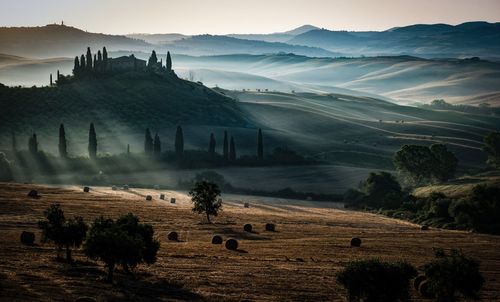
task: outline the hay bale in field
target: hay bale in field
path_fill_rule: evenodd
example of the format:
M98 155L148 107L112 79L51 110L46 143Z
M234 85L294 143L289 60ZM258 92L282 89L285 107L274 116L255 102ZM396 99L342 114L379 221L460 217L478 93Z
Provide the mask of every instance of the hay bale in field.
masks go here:
M128 185L124 185L123 188L123 190L127 190L125 191L129 190L129 186Z
M76 302L97 302L97 300L93 298L89 297L80 297L75 300L73 301Z
M112 190L115 191L117 190L117 187L116 186L112 186Z
M271 223L266 223L265 228L266 231L269 231L274 232L275 230L275 224Z
M146 198L147 201L152 201L152 196L151 195L147 195Z
M90 191L90 187L86 186L83 188L83 192L88 193Z
M252 232L252 225L250 224L245 224L244 227L244 231L248 232Z
M230 239L226 241L225 245L226 249L233 250L237 250L238 246L238 241L235 239Z
M23 231L21 234L20 239L21 243L25 245L29 245L30 246L34 244L35 239L35 235L33 232Z
M40 196L37 190L30 190L28 194L27 195L28 197L35 198L39 198Z
M429 226L427 225L422 225L421 228L421 230L429 230Z
M179 235L178 237L178 233L174 231L175 232L170 232L167 237L169 239L167 240L174 241L178 241Z
M352 245L350 246L356 247L360 247L361 245L361 239L356 237L352 238L350 244Z
M211 243L214 244L222 244L223 240L224 239L220 236L218 235L214 235L216 236L213 236Z
M433 296L432 292L430 291L429 284L427 280L423 280L419 285L418 290L421 296L428 298L432 298Z
M414 279L413 283L415 290L418 291L419 289L420 284L427 279L425 275L419 275Z
M165 194L160 194L160 198L161 200L165 200Z
M175 204L176 202L176 198L171 198L170 203Z
M249 202L245 202L244 204L244 208L249 208L250 206Z

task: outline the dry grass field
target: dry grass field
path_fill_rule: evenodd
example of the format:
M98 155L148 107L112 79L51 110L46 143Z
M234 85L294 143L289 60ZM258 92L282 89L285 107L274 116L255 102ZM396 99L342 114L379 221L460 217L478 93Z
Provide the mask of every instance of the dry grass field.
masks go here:
M189 198L182 192L162 191L168 198L175 197L178 201L174 204L158 199L160 191L140 189L126 191L113 191L109 188L92 188L91 193L85 193L78 187L61 188L3 183L0 188L0 301L74 301L77 297L88 296L101 301L345 301L344 292L335 282L335 274L350 260L376 257L388 261L406 260L419 267L433 258L433 247L458 248L479 259L486 281L481 297L483 301L500 301L500 237L437 229L422 231L417 225L372 214L337 209L330 204L309 202L292 202L288 204L278 200L254 197L224 196L223 212L209 225L199 215L192 213ZM74 266L56 261L54 246L39 243L40 235L36 222L43 218L43 211L53 202L60 203L67 217L80 214L88 222L101 215L114 217L131 212L138 215L142 221L152 224L161 243L157 263L149 267L140 266L133 277L117 270L113 286L104 282L105 270L102 263L91 262L79 250L73 254L77 262ZM227 251L223 245L211 245L211 237L216 234L239 240L239 251ZM22 246L19 240L22 230L34 231L37 236L35 246ZM349 242L354 235L364 240L361 248L351 248ZM169 242L166 237L170 231L180 232L180 242ZM42 197L34 200L27 197L27 192L36 186ZM268 222L276 223L276 232L265 232L264 225ZM247 233L242 230L245 223L252 223L255 233ZM242 207L244 198L252 203L249 208ZM153 194L153 201L145 201L145 194ZM413 291L413 301L424 301Z

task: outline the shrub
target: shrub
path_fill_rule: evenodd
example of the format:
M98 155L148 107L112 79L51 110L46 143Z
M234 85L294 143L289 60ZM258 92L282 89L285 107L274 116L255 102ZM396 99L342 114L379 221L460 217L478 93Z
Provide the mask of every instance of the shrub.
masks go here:
M367 206L378 208L391 209L396 209L403 203L403 196L401 186L392 174L385 172L373 173L372 171L364 183L364 190L366 194L365 202Z
M356 237L352 238L350 244L352 245L350 246L356 247L360 247L361 245L361 239Z
M459 293L468 298L476 298L484 283L484 279L479 270L479 262L472 258L466 256L461 252L456 250L452 250L449 255L441 253L438 255L436 252L436 259L425 265L425 275L427 278L429 292L433 294L438 302L452 302L456 300L456 294Z
M0 152L0 182L4 182L13 180L11 165L5 154L2 152Z
M244 227L244 231L248 232L252 232L252 225L250 224L245 224Z
M347 291L348 301L382 301L386 302L399 301L407 301L409 298L409 281L417 275L415 268L409 264L403 262L393 263L384 262L375 259L371 260L366 260L350 262L343 270L338 273L336 278L338 283L344 287Z
M217 185L214 183L203 181L197 182L189 193L194 204L193 211L200 214L205 213L207 218L208 222L210 222L210 215L217 216L222 206L222 202L217 200L221 193Z
M106 219L102 217L96 219L91 226L87 240L84 246L85 253L89 258L103 261L108 268L107 281L112 283L113 279L114 266L122 264L127 270L129 266L134 267L140 263L153 264L156 260L156 255L160 245L158 240L154 239L154 231L151 225L147 224L140 224L138 219L134 214L129 214L119 218L116 222L111 219Z
M65 219L64 214L59 204L52 204L44 213L46 220L40 221L38 223L39 228L42 229L42 242L54 242L60 251L64 247L66 250L66 259L68 262L72 262L71 253L71 248L75 247L76 248L80 247L86 236L86 233L88 228L82 217L77 216L72 219Z
M83 193L84 192L88 193L90 190L91 189L87 186L86 185L83 189Z
M27 195L28 197L35 198L39 198L40 196L37 190L30 190L28 194Z
M217 235L213 236L212 240L212 244L222 244L223 240L221 236Z
M233 250L237 250L238 246L238 241L234 239L230 239L226 241L225 245L226 249Z
M178 233L176 232L170 232L167 237L168 237L168 240L173 241L178 241Z
M31 232L24 231L21 233L20 240L22 244L31 246L34 244L35 238L35 234L32 232Z

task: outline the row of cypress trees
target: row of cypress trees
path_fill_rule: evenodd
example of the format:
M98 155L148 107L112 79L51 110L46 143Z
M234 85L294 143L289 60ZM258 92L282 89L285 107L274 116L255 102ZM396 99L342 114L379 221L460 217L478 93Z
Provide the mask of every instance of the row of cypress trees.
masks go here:
M87 49L86 55L82 54L80 57L76 56L74 60L74 65L73 72L74 76L79 76L83 74L92 72L93 71L106 71L108 67L108 54L106 48L104 46L101 54L101 50L98 50L97 54L92 55L90 48L89 46Z

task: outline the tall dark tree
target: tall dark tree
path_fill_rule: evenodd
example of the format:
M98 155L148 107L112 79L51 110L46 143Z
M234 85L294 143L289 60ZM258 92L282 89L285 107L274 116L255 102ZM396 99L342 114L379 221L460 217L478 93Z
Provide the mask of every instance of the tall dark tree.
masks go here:
M158 61L157 56L155 50L153 50L151 55L148 61L148 68L155 68L157 65Z
M50 86L53 86L53 81L52 74L50 74Z
M216 142L215 137L213 133L211 133L210 136L209 147L208 152L212 154L215 154Z
M233 161L236 160L236 152L235 143L233 138L231 135L230 141L229 156L229 160Z
M61 122L59 130L59 142L58 146L59 150L59 154L61 158L67 158L67 143L65 133L65 129L63 124Z
M80 70L80 65L79 58L80 57L76 56L74 62L73 75L76 76L79 74Z
M145 132L144 150L147 155L151 155L153 152L153 140L149 128L147 128Z
M175 142L175 151L177 159L181 159L183 156L184 148L184 144L183 131L181 127L182 126L178 126L176 131Z
M103 70L107 70L108 66L108 56L107 52L106 47L103 47Z
M90 124L89 133L89 140L88 149L89 157L92 159L96 159L97 155L97 140L95 128L93 123Z
M92 59L92 55L91 52L90 47L87 48L86 59L86 67L88 71L91 71L93 67Z
M229 158L229 147L227 131L224 131L223 151L223 156L224 160L228 160Z
M257 156L259 159L263 159L263 142L262 131L259 127L258 134L257 152Z
M127 144L127 155L130 155L130 144Z
M157 132L155 135L154 142L154 148L153 146L154 152L154 156L156 157L160 157L161 153L161 141L159 136Z
M60 73L58 69L57 71L56 84L59 82L60 78Z
M168 50L167 54L166 65L166 69L169 73L172 69L172 62L170 53Z
M99 71L103 70L102 69L102 55L100 50L98 50L97 57L97 62L95 64L97 68L95 68Z
M30 136L28 146L29 152L33 155L37 155L38 151L38 144L37 137L36 133L33 133L31 137Z
M86 69L85 55L84 57L83 53L80 58L80 67L79 69L80 73L84 72Z
M93 68L93 70L97 70L98 63L97 62L97 58L96 54L94 54L93 63L94 61L93 66L92 70Z

